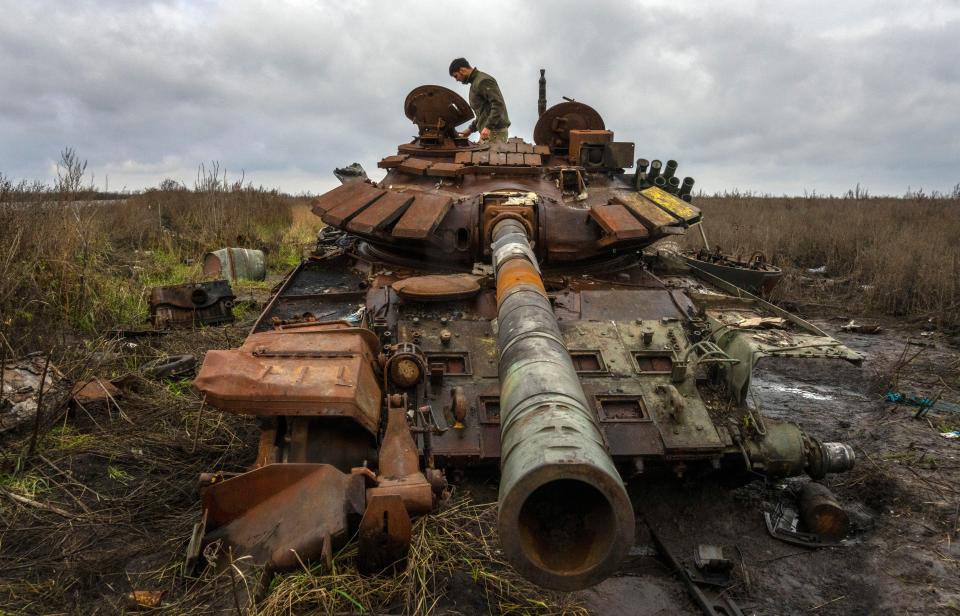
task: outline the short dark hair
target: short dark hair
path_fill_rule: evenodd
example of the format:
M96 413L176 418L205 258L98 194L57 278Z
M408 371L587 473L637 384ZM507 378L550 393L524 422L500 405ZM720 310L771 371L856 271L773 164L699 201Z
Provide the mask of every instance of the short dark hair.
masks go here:
M461 57L453 60L450 65L449 69L449 73L452 77L459 69L464 68L471 68L471 67L467 60Z

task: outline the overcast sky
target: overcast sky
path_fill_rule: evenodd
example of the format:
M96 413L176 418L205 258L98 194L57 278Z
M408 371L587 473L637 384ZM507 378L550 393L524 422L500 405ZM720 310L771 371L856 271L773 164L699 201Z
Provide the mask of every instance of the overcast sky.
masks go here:
M247 181L292 192L320 192L336 185L331 169L357 160L377 179L376 162L416 132L401 110L404 97L415 85L442 84L466 96L467 89L447 76L449 61L460 55L498 79L512 119L511 133L531 140L536 117L538 68L546 68L549 104L571 97L597 108L618 140L635 140L637 156L679 160L681 173L694 176L705 192L736 189L801 195L804 190L838 194L859 183L873 194L902 194L908 187L947 191L960 181L960 1L820 2L510 2L215 1L165 2L0 0L0 170L6 177L51 180L60 149L72 145L88 162L97 185L113 189L150 187L169 177L193 186L198 163L218 160L233 180L243 171Z

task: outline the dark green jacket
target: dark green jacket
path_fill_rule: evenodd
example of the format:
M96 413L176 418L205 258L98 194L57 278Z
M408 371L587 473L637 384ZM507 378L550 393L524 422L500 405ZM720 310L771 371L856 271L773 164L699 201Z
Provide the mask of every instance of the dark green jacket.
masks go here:
M507 129L510 125L506 106L502 94L496 81L493 77L474 68L466 82L470 84L469 101L476 117L470 126L471 131L481 130L486 127L492 130Z

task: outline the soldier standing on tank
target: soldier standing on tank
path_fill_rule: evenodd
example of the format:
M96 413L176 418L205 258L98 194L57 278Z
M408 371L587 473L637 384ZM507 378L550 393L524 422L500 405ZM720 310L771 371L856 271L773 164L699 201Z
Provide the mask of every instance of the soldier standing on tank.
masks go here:
M510 123L505 103L497 82L493 77L474 68L463 58L457 58L450 64L449 73L453 78L462 83L470 85L469 102L474 112L475 118L467 129L459 133L461 137L467 137L475 131L479 129L481 142L502 143L507 141Z

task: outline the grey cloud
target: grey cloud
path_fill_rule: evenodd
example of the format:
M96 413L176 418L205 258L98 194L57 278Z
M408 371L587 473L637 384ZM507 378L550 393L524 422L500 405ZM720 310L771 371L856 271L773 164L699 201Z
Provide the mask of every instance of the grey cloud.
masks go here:
M960 68L960 8L949 2L913 2L908 14L901 3L785 3L481 2L327 3L307 2L27 3L1 2L0 62L0 172L15 177L46 179L61 147L75 146L101 180L109 175L111 187L140 188L170 176L191 183L199 161L220 160L235 178L243 168L249 181L292 191L319 191L333 186L332 167L357 160L374 174L377 160L411 137L414 128L402 114L403 96L417 84L438 83L467 94L445 74L450 59L462 55L497 77L508 100L514 133L530 139L535 121L538 68L547 67L549 101L568 95L597 107L618 138L637 141L637 155L677 159L706 191L734 188L794 193L809 189L838 193L860 182L876 193L902 193L908 186L947 190L960 180Z

